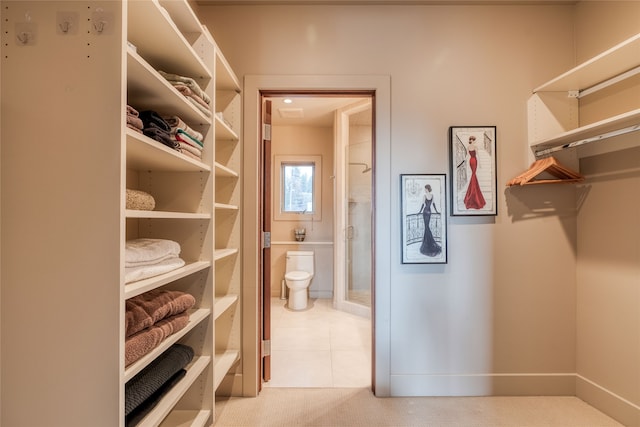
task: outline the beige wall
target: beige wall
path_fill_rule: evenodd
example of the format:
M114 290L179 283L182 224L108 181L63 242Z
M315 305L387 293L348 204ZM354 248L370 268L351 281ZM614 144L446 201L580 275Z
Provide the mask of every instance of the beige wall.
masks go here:
M271 296L280 296L281 282L284 277L286 250L310 250L315 252L315 266L316 272L309 289L311 297L331 298L333 289L333 245L310 245L309 242L333 242L333 182L331 178L333 171L334 136L332 127L288 126L272 126L272 157L279 155L298 155L321 156L322 162L321 189L321 221L306 220L302 221L272 220L272 242L293 242L287 245L277 244L272 245L271 256ZM294 244L293 228L302 227L306 228L305 245ZM274 176L272 182L276 184L275 174L279 172L273 167ZM273 209L278 208L273 204Z
M526 140L526 101L531 89L573 65L572 8L568 6L370 6L222 6L203 9L202 16L238 75L391 75L391 155L375 161L390 168L389 193L376 193L376 207L391 210L390 240L377 239L376 245L390 247L392 256L375 261L389 266L391 278L377 277L376 289L387 287L390 294L377 293L376 313L388 312L388 335L376 337L382 349L377 351L376 362L387 370L389 376L375 378L379 394L404 395L446 395L467 394L573 392L573 377L562 374L575 372L575 207L573 187L542 188L505 192L504 182L526 169L531 159ZM449 125L496 125L498 130L498 217L449 218L449 262L445 265L402 265L400 259L399 175L403 173L448 173L447 127ZM255 143L245 140L245 151Z
M630 426L640 426L640 228L637 223L640 216L640 200L637 196L640 183L640 149L636 147L613 153L581 158L580 171L587 176L585 184L578 187L581 201L578 213L577 268L577 395ZM576 22L576 44L578 61L582 61L640 32L640 1L628 2L584 2L577 7ZM602 103L601 96L582 100L586 104L587 112L608 110L615 113L626 104L635 101L636 109L640 99L640 79L636 79L635 87L619 92L613 105L605 104L605 108L598 108ZM640 135L636 132L625 137L637 146ZM613 143L605 140L602 144Z
M575 393L576 352L576 261L577 247L576 186L539 186L505 189L505 182L526 169L533 158L527 144L526 102L531 89L576 65L575 27L575 6L226 6L201 8L204 19L238 75L388 75L391 79L391 156L375 159L392 171L387 193L376 193L376 207L391 206L390 240L377 239L376 244L391 248L391 259L376 258L376 263L384 263L391 272L391 281L378 277L376 288L390 289L388 294L378 293L376 301L377 326L383 323L389 328L377 328L376 364L384 366L389 376L375 378L380 395L569 394ZM448 265L401 265L400 260L399 174L406 173L448 173L447 129L453 125L497 125L498 216L494 217L449 217ZM246 141L246 149L252 149L253 141Z

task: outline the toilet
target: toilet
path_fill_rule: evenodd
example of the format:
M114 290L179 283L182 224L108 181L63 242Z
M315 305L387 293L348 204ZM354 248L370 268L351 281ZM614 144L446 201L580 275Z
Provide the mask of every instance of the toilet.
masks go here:
M307 308L308 300L308 289L314 274L314 251L287 251L286 256L285 281L286 285L289 290L288 304L288 308L292 310L303 310Z

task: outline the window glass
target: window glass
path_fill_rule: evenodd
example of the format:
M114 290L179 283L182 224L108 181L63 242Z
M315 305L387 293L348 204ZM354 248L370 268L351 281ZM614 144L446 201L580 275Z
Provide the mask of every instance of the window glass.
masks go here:
M304 220L321 221L322 201L321 197L322 191L322 158L318 155L279 155L274 155L273 180L274 189L272 193L273 201L273 220L278 221L300 221Z
M282 201L281 212L309 213L313 213L315 209L314 204L314 177L315 167L314 163L282 163Z

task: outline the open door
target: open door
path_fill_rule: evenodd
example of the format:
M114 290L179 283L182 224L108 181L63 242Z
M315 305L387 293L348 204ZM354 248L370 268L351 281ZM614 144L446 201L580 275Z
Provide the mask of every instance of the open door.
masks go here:
M271 101L262 98L262 141L261 159L262 171L262 216L261 220L262 238L262 300L261 304L262 310L262 326L261 341L259 345L261 360L262 382L268 382L271 378L271 359L270 355L271 331L271 253L270 249L271 221L271 182L272 178L271 163L271 112L272 106ZM263 388L261 383L259 389Z

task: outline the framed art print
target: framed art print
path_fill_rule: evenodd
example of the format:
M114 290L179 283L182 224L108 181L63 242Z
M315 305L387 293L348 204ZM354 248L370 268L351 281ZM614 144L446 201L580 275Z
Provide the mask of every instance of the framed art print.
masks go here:
M496 171L497 167L496 144L496 126L454 126L449 128L450 172L451 180L451 212L452 216L491 215L497 215L497 182Z
M447 262L446 191L446 174L419 174L415 175L403 174L401 178L402 264L422 264L427 263L442 264Z

